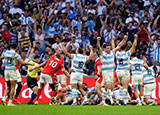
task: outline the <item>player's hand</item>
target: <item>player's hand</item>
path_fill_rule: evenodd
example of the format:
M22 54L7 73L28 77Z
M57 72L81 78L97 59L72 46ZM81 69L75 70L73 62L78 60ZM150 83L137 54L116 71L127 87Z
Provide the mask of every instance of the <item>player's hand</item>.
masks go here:
M93 50L93 46L91 44L89 47L90 50Z
M114 36L113 35L112 40L116 40L116 37Z
M137 39L138 35L136 34L135 33L134 38Z
M101 40L101 37L97 37L97 40Z
M62 42L62 46L65 46L66 43Z
M124 35L124 36L125 41L128 37L127 35Z

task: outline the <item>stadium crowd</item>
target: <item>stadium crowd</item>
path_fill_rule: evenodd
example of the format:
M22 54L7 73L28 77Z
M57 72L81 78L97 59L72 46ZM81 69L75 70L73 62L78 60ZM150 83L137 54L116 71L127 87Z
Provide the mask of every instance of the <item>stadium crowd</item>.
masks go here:
M0 0L0 56L5 57L6 52L17 48L16 43L18 44L18 48L17 52L20 55L21 59L17 56L17 60L21 63L19 69L21 76L32 77L32 71L36 70L37 74L32 78L36 78L42 69L41 77L44 74L48 74L44 68L48 65L57 66L52 63L49 64L48 60L55 59L61 59L62 57L64 67L61 67L62 70L57 70L60 71L52 76L58 76L57 78L61 85L58 89L61 93L57 96L56 91L56 85L46 80L47 77L40 80L41 85L39 89L37 84L32 84L27 85L34 91L28 104L32 104L35 97L37 104L45 80L49 83L52 90L51 97L57 97L51 99L51 105L56 100L62 104L65 104L73 100L73 105L77 105L77 94L80 98L82 104L88 104L87 98L91 98L90 99L90 103L94 104L99 103L102 105L106 105L106 98L110 100L109 104L120 104L135 103L139 105L144 103L143 99L144 97L140 90L135 89L141 89L141 83L133 84L128 88L128 81L123 82L123 78L120 84L124 87L118 86L114 87L114 91L112 85L107 83L113 81L112 77L109 81L104 75L103 70L105 64L113 61L118 69L125 59L121 59L121 57L127 58L123 55L128 55L129 58L136 57L143 60L144 64L139 64L148 70L149 68L153 69L153 78L160 77L160 2L157 0L82 0ZM73 75L78 70L74 66L77 56L77 48L79 53L84 55L78 57L81 63L77 66L84 69L80 72L86 75L95 75L99 78L96 78L98 82L94 89L93 87L89 93L87 90L87 84L82 84L80 81L80 85L76 84L73 78L70 86L66 86L66 78L64 74L69 77ZM95 67L95 63L101 55L102 67L102 71L98 69L96 74ZM112 59L115 59L105 63L105 55L102 50L102 49L110 55L116 55ZM0 63L0 73L4 75L5 66L7 66L4 58ZM19 84L14 98L15 102L18 97L18 93L22 86L20 82ZM134 91L136 101L130 98ZM113 53L107 50L107 46L111 46ZM105 85L101 94L102 81L103 81ZM153 104L155 100L145 101L150 104ZM12 92L9 102L10 104L14 94ZM126 50L127 54L122 54L118 52L122 52ZM137 96L140 91L142 97ZM99 80L103 76L104 80L99 81ZM33 68L27 65L34 65ZM120 92L120 97L116 92ZM5 100L7 97L7 93L4 98ZM112 69L117 70L114 66ZM114 76L111 72L109 75ZM67 94L67 99L64 98ZM73 96L70 100L71 95ZM143 70L144 74L145 70ZM119 76L118 71L117 74Z

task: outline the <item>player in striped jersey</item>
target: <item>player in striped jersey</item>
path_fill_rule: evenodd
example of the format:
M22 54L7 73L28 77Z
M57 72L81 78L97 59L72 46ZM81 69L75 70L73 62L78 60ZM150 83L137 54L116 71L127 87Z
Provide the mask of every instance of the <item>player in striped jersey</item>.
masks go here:
M83 74L83 69L85 65L85 64L87 61L92 59L93 55L93 47L91 46L89 46L90 51L90 55L88 56L84 56L83 54L83 50L80 48L79 47L76 51L76 54L71 54L67 51L65 47L65 43L62 43L63 51L65 55L69 57L72 61L71 67L72 71L71 76L70 83L72 87L72 88L73 104L71 105L77 105L76 101L77 102L76 96L77 98L77 90L79 90L84 98L84 102L81 104L88 104L87 99L86 93L85 92L82 88Z
M100 100L100 98L99 98L97 93L95 89L95 87L92 87L88 89L86 93L87 94L87 98L90 99L91 103L89 104L97 105L95 104L99 104Z
M115 54L123 45L126 41L127 40L127 36L124 37L124 38L115 49L114 45L114 41L115 37L114 38L112 41L112 51L111 49L111 45L107 43L106 42L103 46L103 50L105 51L102 51L102 48L100 46L100 39L102 38L98 37L97 38L97 43L98 53L99 53L102 64L102 75L104 80L104 84L106 84L105 89L105 90L102 95L102 103L101 101L100 105L105 105L105 100L108 93L109 95L109 97L112 105L114 103L112 99L113 93L112 94L111 90L113 86L114 72L115 64L114 62Z
M12 44L11 47L11 49L5 52L2 56L1 58L0 56L0 60L4 58L5 66L5 80L7 85L7 89L5 91L4 96L2 100L2 105L3 105L7 104L5 102L5 98L6 100L8 93L9 95L8 107L9 106L15 106L12 103L13 96L15 91L15 87L17 82L17 78L16 67L17 61L24 65L33 65L32 63L28 63L21 60L19 55L16 52L17 48L18 50L18 45L16 44Z
M137 45L137 36L135 33L134 38L135 38L131 48L129 49L131 50L126 51L126 48L127 44L125 44L122 46L120 51L119 51L115 54L117 63L117 67L116 72L117 70L117 76L120 83L122 84L124 92L126 92L126 96L127 94L128 90L127 92L129 82L130 80L130 64L129 66L130 57L134 52ZM129 99L125 100L125 104L127 104L128 100Z
M156 102L152 100L150 100L150 96L153 90L154 91L156 87L155 77L154 79L155 74L153 69L151 68L153 67L149 67L149 69L147 70L143 68L142 72L143 70L143 78L144 92L144 96L146 104L153 104Z
M144 96L143 98L142 83L143 76L142 71L142 67L145 67L143 68L148 69L148 65L144 63L146 62L142 60L137 58L136 55L136 53L134 53L131 55L130 66L132 73L132 85L134 89L138 104L139 105L141 105L141 103L142 100L143 103ZM141 102L139 96L138 91L139 90L141 95ZM144 57L142 58L146 60L146 58Z

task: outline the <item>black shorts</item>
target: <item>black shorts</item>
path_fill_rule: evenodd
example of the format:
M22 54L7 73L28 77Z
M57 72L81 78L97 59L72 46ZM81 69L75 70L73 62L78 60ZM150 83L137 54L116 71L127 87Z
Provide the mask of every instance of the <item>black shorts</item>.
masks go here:
M27 78L27 82L28 88L32 88L31 89L36 86L38 86L37 81L37 79L36 78L32 78L28 76Z

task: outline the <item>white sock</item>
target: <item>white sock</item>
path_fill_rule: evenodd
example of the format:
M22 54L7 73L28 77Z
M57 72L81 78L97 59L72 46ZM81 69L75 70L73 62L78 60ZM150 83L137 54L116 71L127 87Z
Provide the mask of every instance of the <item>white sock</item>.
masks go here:
M137 101L139 103L141 103L140 98L138 96Z
M87 96L84 96L84 101L87 101Z
M77 101L77 89L72 89L73 102L74 103L78 102Z
M113 102L113 98L112 100L113 93L109 88L108 92L109 94L109 98L111 102L112 104Z
M141 102L144 102L144 96L141 96Z
M7 97L8 96L3 96L3 99L6 99Z
M107 91L105 90L102 94L102 101L104 104L107 96Z
M12 102L13 101L9 99L8 104L11 104Z

